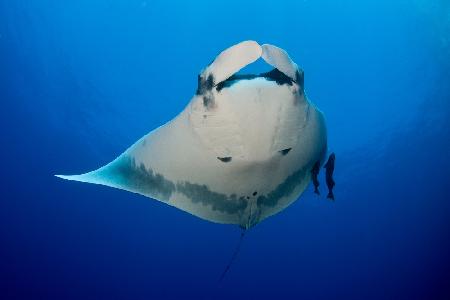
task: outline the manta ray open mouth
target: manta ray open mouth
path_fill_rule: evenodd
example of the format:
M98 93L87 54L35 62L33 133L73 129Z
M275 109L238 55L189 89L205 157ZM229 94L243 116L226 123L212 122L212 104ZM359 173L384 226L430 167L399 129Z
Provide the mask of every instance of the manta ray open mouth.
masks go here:
M226 87L230 87L232 84L237 82L241 80L251 80L257 78L263 78L270 81L273 81L280 85L284 84L291 85L294 83L294 80L286 75L275 68L268 72L257 74L235 74L223 81L217 84L216 90L219 91Z

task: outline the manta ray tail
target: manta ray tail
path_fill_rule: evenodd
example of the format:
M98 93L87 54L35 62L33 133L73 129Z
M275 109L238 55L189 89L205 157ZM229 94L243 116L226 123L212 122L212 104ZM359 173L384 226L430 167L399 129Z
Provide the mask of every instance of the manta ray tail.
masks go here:
M245 234L247 230L245 229L243 229L240 236L238 243L229 262L226 266L219 279L219 283L221 283L224 278L234 262L238 255L244 238Z

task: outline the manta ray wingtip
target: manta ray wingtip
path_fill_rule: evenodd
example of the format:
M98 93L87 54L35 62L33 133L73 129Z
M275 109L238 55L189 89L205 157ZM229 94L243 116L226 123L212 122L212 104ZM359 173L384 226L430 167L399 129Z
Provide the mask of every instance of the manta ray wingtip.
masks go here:
M54 175L54 176L65 180L82 182L89 183L93 183L91 176L89 176L89 173L85 173L87 174L73 175Z

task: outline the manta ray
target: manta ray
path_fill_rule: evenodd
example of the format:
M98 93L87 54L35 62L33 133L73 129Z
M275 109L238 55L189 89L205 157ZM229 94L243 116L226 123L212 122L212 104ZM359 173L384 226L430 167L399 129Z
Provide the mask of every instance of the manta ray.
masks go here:
M260 45L254 41L243 41L221 52L198 76L198 86L195 94L182 112L169 122L145 135L113 161L96 170L79 175L55 175L64 179L103 185L136 193L155 199L206 220L218 223L235 224L247 229L286 208L302 194L311 180L311 170L316 163L323 165L327 149L326 125L323 114L306 96L304 86L304 73L283 49L269 44ZM236 72L261 58L272 67L271 71L257 75L253 74L241 75Z

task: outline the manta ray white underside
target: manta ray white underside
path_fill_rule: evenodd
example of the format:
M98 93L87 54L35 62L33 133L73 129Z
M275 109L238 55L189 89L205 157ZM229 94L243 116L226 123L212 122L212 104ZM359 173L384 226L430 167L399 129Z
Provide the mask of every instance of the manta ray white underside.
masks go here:
M201 72L197 92L184 110L174 119L143 137L112 162L94 171L79 175L68 176L56 175L64 179L104 185L137 193L163 202L204 219L220 223L237 224L245 228L253 226L269 216L278 213L299 197L310 181L312 166L319 161L322 165L327 149L326 129L323 114L305 97L302 72L283 49L267 44L260 46L256 41L244 41L221 52L214 61ZM276 69L259 75L234 75L241 69L261 57Z

